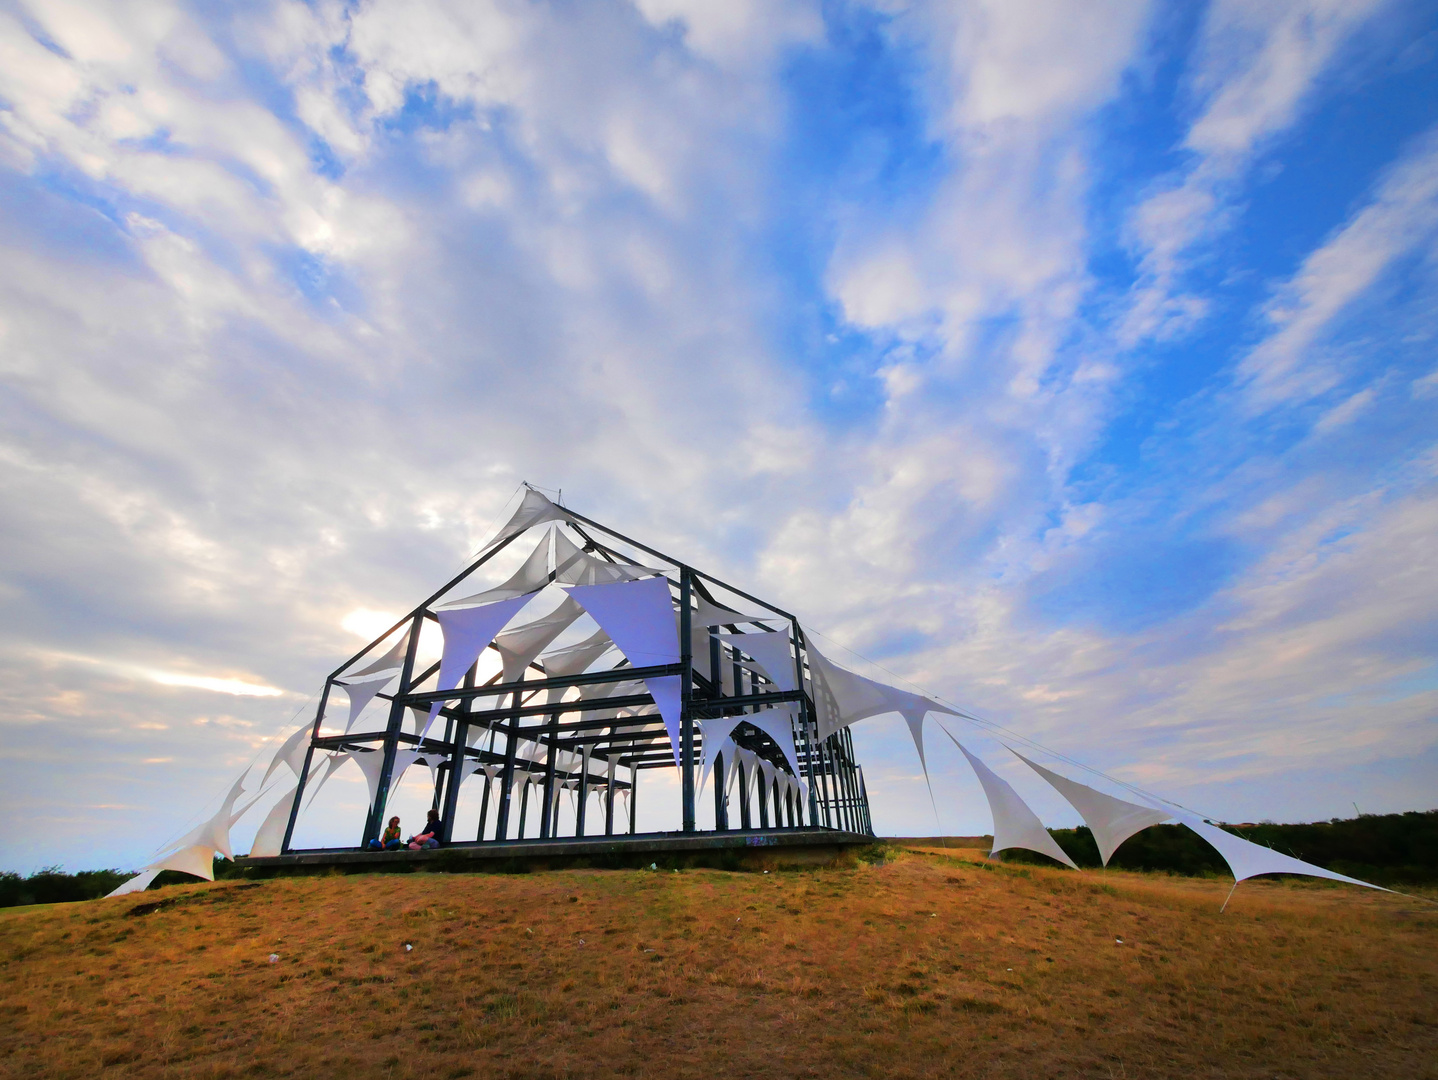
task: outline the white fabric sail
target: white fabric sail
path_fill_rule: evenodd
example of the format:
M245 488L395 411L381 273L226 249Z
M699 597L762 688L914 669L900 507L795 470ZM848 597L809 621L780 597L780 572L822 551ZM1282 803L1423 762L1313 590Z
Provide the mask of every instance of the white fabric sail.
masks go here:
M834 665L811 642L805 647L809 657L818 740L822 741L840 728L874 716L896 712L905 718L927 777L927 771L922 734L923 720L928 711L956 715L954 711L922 696L880 683Z
M552 576L549 569L550 533L545 533L520 568L503 583L490 589L445 603L436 608L437 612L447 609L468 607L507 600L532 593L548 584Z
M360 679L365 676L387 671L391 671L402 667L405 657L409 640L409 631L405 630L394 645L381 657L367 666L357 671L349 673L345 677L352 679Z
M309 747L309 738L313 725L311 721L306 721L303 725L291 734L275 753L261 781L262 787L280 764L287 764L298 778L303 766L304 760Z
M790 633L786 630L745 634L726 633L717 635L721 641L731 644L754 658L764 675L782 691L792 691L798 689L795 662L791 650Z
M444 644L436 690L447 690L455 688L483 649L491 643L497 634L527 601L527 597L519 597L480 606L455 609L440 609L436 612L443 632Z
M570 519L566 512L537 491L528 488L519 506L507 524L501 528L494 538L485 545L486 550L537 525L552 521Z
M970 752L949 733L950 737L968 760L979 780L989 803L994 822L994 840L991 855L1009 848L1024 848L1053 858L1077 870L1078 868L1043 826L1041 821L1012 787Z
M701 776L697 790L702 790L708 775L714 765L718 755L723 754L726 761L732 761L735 748L731 735L734 728L748 718L743 715L708 719L701 719L697 721L702 736L701 757ZM716 780L722 787L722 777Z
M106 898L115 897L145 891L161 871L160 867L143 871L128 879L110 893L106 894Z
M584 671L602 655L614 646L606 632L601 629L586 639L574 645L543 654L540 659L548 676L560 677L578 674Z
M795 775L799 775L800 769L792 731L793 720L797 706L790 704L766 709L762 709L741 718L767 734L776 744L784 755Z
M676 766L681 767L682 733L681 717L682 711L682 696L681 677L676 675L651 678L646 681L647 688L653 698L670 738Z
M1169 819L1170 813L1119 799L1046 769L1009 747L1010 751L1047 781L1078 811L1093 834L1104 866L1123 842L1141 830Z
M1259 875L1276 873L1302 875L1327 879L1383 891L1391 890L1328 870L1246 840L1194 816L1183 813L1173 813L1178 821L1196 833L1216 849L1230 868L1237 882Z
M216 851L209 846L201 844L183 848L164 856L144 869L158 871L167 869L187 873L205 880L213 881L213 861Z
M345 691L349 699L350 706L348 719L344 730L346 734L352 729L360 714L369 703L396 675L390 674L377 679L354 684L338 683Z
M656 575L662 571L623 560L612 561L595 557L581 550L561 530L555 533L555 580L561 583L579 585L591 585L635 580Z
M298 788L297 784L286 789L264 819L251 845L250 856L259 857L276 856L280 854L284 836Z
M438 609L436 613L443 632L444 644L436 690L448 690L457 687L464 674L515 613L528 602L528 597L522 596L475 607ZM428 718L421 736L425 734L442 707L442 700L431 704Z
M608 584L568 586L566 590L599 624L635 667L677 663L680 655L668 582L661 577Z
M507 683L519 681L531 662L583 613L583 608L571 597L565 597L564 601L551 612L534 621L503 632L495 637L494 644L502 657L503 681Z

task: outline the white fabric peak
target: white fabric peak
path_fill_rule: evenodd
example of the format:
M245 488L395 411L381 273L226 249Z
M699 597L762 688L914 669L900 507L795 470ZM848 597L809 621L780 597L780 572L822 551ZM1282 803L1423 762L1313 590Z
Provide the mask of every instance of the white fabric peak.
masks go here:
M507 600L534 592L548 584L551 578L549 567L550 533L546 532L518 570L502 584L476 594L449 601L436 608L437 613L444 609L459 608Z
M1047 781L1078 811L1093 834L1104 866L1123 842L1141 830L1169 819L1173 814L1146 806L1119 799L1055 773L1035 763L1010 747L1010 751Z
M494 645L501 655L503 667L503 681L507 683L520 680L529 664L584 612L572 597L565 597L564 601L550 613L524 625L506 631L494 637Z
M971 753L949 733L950 737L968 760L979 780L989 803L994 822L993 854L1009 848L1022 848L1046 855L1074 868L1079 869L1043 826L1040 820L1011 786Z
M537 525L552 521L569 519L564 510L533 489L527 489L519 507L508 522L485 547L490 548Z
M555 677L569 676L583 672L596 660L614 645L607 633L601 629L586 639L574 645L545 654L541 658L546 674Z

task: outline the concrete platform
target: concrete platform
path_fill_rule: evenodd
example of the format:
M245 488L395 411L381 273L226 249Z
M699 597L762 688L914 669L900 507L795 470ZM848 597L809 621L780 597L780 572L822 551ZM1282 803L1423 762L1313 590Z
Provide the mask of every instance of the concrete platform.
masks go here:
M236 858L235 864L260 876L331 872L363 873L426 870L445 872L522 872L567 868L639 868L654 865L665 870L704 866L723 869L770 869L827 865L858 849L880 842L874 836L822 828L685 833L657 833L604 837L566 838L457 843L444 848L423 851L373 852L351 848L300 851L281 856Z

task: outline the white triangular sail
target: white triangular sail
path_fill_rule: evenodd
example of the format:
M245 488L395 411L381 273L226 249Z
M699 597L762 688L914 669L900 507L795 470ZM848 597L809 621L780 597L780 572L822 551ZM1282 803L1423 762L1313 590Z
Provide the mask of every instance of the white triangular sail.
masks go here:
M261 781L262 787L280 764L287 764L298 778L301 772L306 754L309 748L309 739L313 726L312 722L306 721L303 725L291 734L275 753Z
M1053 858L1077 870L1077 867L1044 827L1041 821L1012 787L970 752L949 733L950 737L968 760L979 780L989 803L994 823L993 855L1008 848L1024 848Z
M437 612L447 609L468 607L507 600L532 593L548 584L552 576L549 569L550 533L544 533L536 546L517 571L502 584L475 594L446 602L437 608Z
M160 867L143 871L128 879L110 893L106 894L106 898L115 897L145 891L161 871Z
M679 663L679 645L668 582L661 577L605 584L569 586L566 590L596 620L635 668Z
M464 674L505 625L528 600L525 595L476 607L437 609L437 614L444 636L443 652L436 689L442 691L456 688ZM442 701L434 701L421 736L425 735L442 705Z
M1010 751L1032 768L1062 795L1082 817L1093 835L1104 866L1123 842L1141 830L1170 819L1171 813L1119 799L1060 775L1037 764L1010 747Z
M566 512L536 490L527 489L520 505L507 523L500 530L493 539L484 546L486 550L537 525L556 520L569 520Z
M344 730L346 734L352 730L356 720L369 703L396 675L390 674L377 679L359 683L335 683L344 689L349 699L350 706L348 719Z
M503 681L507 683L519 681L531 662L583 613L581 606L571 597L565 597L564 601L551 612L531 622L500 633L494 638L494 645L502 657Z
M1197 817L1180 812L1172 815L1214 847L1229 866L1237 882L1259 875L1276 873L1300 875L1322 878L1384 891L1390 890L1319 867L1246 840Z
M286 789L264 819L251 845L250 856L255 857L279 856L297 791L297 784Z
M647 688L654 700L670 739L676 766L681 766L682 733L681 717L682 711L682 699L681 677L676 675L656 677L646 680Z

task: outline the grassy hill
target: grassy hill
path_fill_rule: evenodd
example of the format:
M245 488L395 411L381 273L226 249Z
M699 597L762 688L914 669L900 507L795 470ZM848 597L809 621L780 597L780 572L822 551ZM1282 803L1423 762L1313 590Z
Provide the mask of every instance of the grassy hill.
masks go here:
M757 1076L1438 1077L1438 906L1353 888L1293 881L1244 883L1221 916L1228 881L980 863L978 850L912 848L880 864L779 873L575 871L513 876L429 873L292 878L168 887L136 896L0 913L0 1075L60 1077L382 1076L407 1077Z

